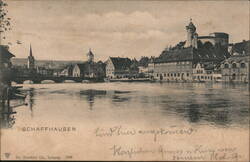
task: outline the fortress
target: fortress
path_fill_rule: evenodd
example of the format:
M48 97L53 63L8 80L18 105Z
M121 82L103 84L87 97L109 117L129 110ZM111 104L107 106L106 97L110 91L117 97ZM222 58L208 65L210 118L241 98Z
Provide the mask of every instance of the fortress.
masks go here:
M211 80L213 79L211 72L215 68L217 67L219 63L229 57L231 56L228 51L229 41L229 34L221 32L216 32L212 33L207 36L198 36L198 33L196 31L196 27L190 19L190 23L186 26L187 38L186 40L179 43L175 47L165 49L153 62L148 65L153 69L153 77L158 80L177 81L192 81L196 76L194 75L202 75L200 74L196 74L196 68L202 67L204 72L204 78ZM199 68L198 71L202 71ZM209 69L209 72L205 71Z
M209 42L210 43L214 46L217 44L218 45L220 44L221 46L228 47L229 41L229 35L227 33L219 32L210 33L208 36L198 36L198 33L196 32L196 28L194 24L193 25L192 20L191 18L189 25L186 26L187 34L187 39L185 43L185 47L189 47L191 46L195 48L198 48L198 41L202 42L204 44Z
M195 48L198 48L198 43L199 41L204 44L207 43L211 43L214 47L217 43L218 46L220 44L221 46L228 47L228 43L229 35L227 33L219 32L210 33L208 36L198 36L198 33L196 32L196 28L191 19L189 24L186 26L187 34L187 39L185 43L185 47L189 47L191 46Z

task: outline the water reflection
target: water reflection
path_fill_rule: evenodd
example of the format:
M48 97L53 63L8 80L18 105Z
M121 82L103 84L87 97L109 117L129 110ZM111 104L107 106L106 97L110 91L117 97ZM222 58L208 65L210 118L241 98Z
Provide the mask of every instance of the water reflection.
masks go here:
M118 85L109 83L109 85L87 87L83 84L79 84L71 85L71 87L63 86L55 88L53 85L47 85L47 88L36 87L28 89L26 102L28 103L32 118L35 118L33 111L34 107L36 109L43 108L42 102L46 102L48 104L47 99L53 100L53 105L65 99L65 102L74 104L77 108L75 110L87 113L91 111L92 114L101 115L103 109L108 111L112 110L112 113L116 113L120 116L123 116L123 111L130 112L134 115L134 118L141 118L140 113L147 114L146 118L153 114L158 117L159 121L165 121L171 118L188 123L200 125L212 125L221 127L238 126L248 126L249 122L249 93L246 87L244 86L225 84L198 84L180 83L144 84L124 84L125 86ZM82 109L82 105L87 105L89 111ZM67 107L61 109L68 112L73 111ZM145 87L149 87L152 86L152 90L145 89ZM39 98L39 103L34 102ZM127 109L118 109L122 107ZM126 118L130 120L131 116ZM52 115L56 118L56 114ZM47 112L39 112L42 113L49 113Z
M13 111L13 109L14 108L10 107L10 105L2 103L0 105L0 120L1 128L9 128L13 127L14 123L15 125L15 119L16 121L14 114L17 112Z
M105 96L107 93L108 92L104 90L100 90L88 89L89 90L84 90L80 91L80 97L82 97L86 96L86 100L89 104L89 109L92 110L93 110L94 103L95 97Z
M3 102L0 103L0 120L1 128L12 128L15 123L16 118L15 117L15 116L17 113L16 109L23 108L27 106L27 104L31 113L31 117L33 117L33 112L34 100L35 92L34 94L35 89L33 88L29 88L31 89L25 90L20 91L21 92L23 92L27 95L25 99L18 99L18 98ZM16 91L17 93L20 90Z
M26 102L27 102L31 113L31 117L34 117L33 111L33 107L35 104L34 96L35 94L35 89L34 88L30 88L27 92Z

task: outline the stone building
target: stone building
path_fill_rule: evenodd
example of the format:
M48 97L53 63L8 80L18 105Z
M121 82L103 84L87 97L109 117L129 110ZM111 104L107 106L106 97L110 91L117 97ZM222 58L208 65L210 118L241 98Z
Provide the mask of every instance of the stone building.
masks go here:
M198 44L199 42L203 44L207 43L211 43L213 46L218 45L227 49L228 48L229 36L227 33L221 32L217 32L211 33L207 36L198 36L198 33L196 31L196 27L193 23L191 18L190 21L189 25L186 26L187 36L187 40L185 42L185 47L191 47L198 48Z
M106 77L111 79L118 78L124 78L137 77L139 69L137 68L136 63L129 59L130 58L113 57L109 57L109 58L106 62Z
M197 33L196 34L196 29L195 25L191 21L187 27L186 25L187 35L187 40L178 44L174 47L170 48L164 50L159 57L155 59L153 63L149 66L154 67L153 72L153 76L156 80L177 81L191 81L194 79L193 74L195 68L198 63L203 64L209 64L216 65L220 62L229 57L229 54L227 49L228 45L228 36L226 33L222 34L223 33L212 34L207 41L204 41L203 37L199 37Z
M73 77L90 78L104 78L105 76L105 64L99 61L98 63L94 62L94 55L92 51L90 49L88 53L87 52L88 61L84 62L85 63L75 64L73 67L72 71L72 75Z
M198 64L193 64L193 81L203 82L204 81L220 81L221 79L221 75L218 71L219 64L216 65L211 63L196 63Z
M158 80L176 81L180 80L184 80L189 81L187 80L192 80L192 76L191 75L193 70L192 67L193 55L193 50L192 46L187 48L175 51L169 51L168 54L163 55L156 59L154 63L154 78Z
M249 39L248 41L242 40L244 41L232 44L231 43L231 47L229 51L231 55L231 57L222 62L221 66L222 80L226 82L249 82L249 67L250 47L250 43Z
M226 82L249 82L249 59L250 59L249 55L234 55L222 62L221 67L222 76L222 80Z

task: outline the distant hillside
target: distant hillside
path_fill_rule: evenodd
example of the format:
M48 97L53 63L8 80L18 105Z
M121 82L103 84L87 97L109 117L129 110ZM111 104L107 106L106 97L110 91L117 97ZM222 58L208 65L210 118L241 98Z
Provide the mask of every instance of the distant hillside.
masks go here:
M36 63L35 61L36 66L43 67L48 67L54 69L60 69L66 67L66 66L72 64L81 63L84 61L68 61L52 60L36 60ZM13 66L26 66L27 64L27 58L13 58L12 61Z

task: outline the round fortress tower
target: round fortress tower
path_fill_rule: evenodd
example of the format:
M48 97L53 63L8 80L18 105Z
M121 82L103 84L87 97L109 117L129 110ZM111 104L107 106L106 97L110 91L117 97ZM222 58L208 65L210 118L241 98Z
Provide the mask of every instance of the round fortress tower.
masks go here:
M229 35L227 33L221 32L212 32L214 33L210 33L209 36L199 36L198 39L199 40L203 43L209 42L213 44L213 45L218 44L219 44L223 46L228 46L229 40Z
M214 37L214 44L221 44L223 46L228 46L229 40L229 35L227 33L221 32L216 32L208 34L213 37Z

